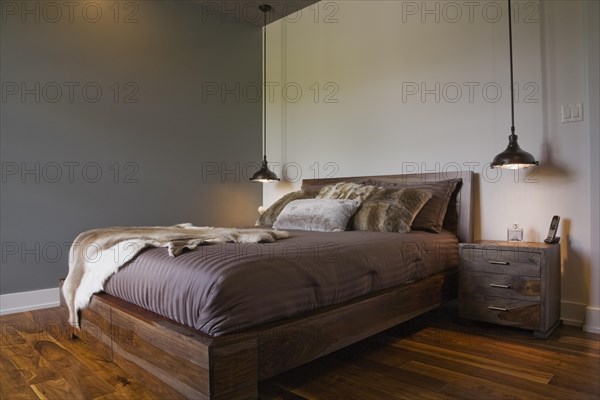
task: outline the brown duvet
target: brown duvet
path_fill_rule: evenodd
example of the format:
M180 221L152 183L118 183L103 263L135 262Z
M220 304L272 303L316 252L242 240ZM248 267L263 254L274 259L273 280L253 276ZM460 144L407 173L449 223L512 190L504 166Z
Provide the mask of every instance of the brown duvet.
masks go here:
M445 231L439 234L416 231L407 234L351 231L327 233L321 232L289 231L292 237L273 243L249 244L231 243L203 246L172 259L165 248L153 248L144 251L110 278L105 285L105 292L213 336L240 331L269 322L293 316L300 313L343 302L356 297L435 274L458 264L458 240L452 233Z

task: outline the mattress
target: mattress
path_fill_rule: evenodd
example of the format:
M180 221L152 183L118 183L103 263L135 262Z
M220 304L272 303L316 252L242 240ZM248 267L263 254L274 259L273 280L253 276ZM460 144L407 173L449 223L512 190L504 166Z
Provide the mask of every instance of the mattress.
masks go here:
M342 232L322 232L290 231L290 238L271 243L246 244L230 243L202 246L171 259L165 248L153 248L145 250L123 267L105 283L105 292L213 336L242 331L268 322L280 320L439 273L458 264L458 240L452 233L445 231L439 234L416 231L404 234L396 233L350 231Z

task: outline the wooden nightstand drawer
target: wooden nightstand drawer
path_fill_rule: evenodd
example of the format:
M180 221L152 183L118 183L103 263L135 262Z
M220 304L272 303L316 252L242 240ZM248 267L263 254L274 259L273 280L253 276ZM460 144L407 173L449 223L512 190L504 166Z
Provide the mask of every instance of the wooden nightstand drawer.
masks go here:
M482 321L536 330L539 328L541 309L540 303L535 301L526 301L503 298L490 297L485 299L485 302L473 301L467 301L461 305L461 317L466 318L474 319Z
M460 279L461 292L460 294L463 298L467 298L477 300L489 297L497 297L509 299L516 299L532 301L539 301L541 292L541 282L539 278L530 276L493 274L480 272L473 272L466 274L461 274Z
M502 274L514 274L540 277L540 254L535 252L523 251L519 249L509 250L501 250L495 247L483 248L463 248L461 252L461 259L462 265L465 270L477 271Z

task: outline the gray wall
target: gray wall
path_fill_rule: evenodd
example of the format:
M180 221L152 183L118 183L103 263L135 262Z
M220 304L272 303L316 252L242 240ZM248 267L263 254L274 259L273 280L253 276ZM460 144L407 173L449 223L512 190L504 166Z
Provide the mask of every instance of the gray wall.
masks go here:
M79 232L98 227L121 225L168 225L188 221L198 225L228 226L251 225L256 218L256 208L261 202L262 187L245 179L254 172L261 157L261 104L258 92L261 82L261 27L232 19L224 22L197 2L159 1L117 2L85 2L12 2L2 0L0 42L2 95L1 104L1 225L2 263L0 273L0 294L56 287L60 278L66 276L69 244ZM219 94L221 87L231 89L223 99Z

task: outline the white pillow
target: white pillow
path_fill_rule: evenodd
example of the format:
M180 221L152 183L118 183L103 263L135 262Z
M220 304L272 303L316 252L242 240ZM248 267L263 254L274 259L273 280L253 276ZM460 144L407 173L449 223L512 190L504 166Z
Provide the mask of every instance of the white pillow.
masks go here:
M304 200L295 200L287 204L281 212L272 227L276 229L293 229L311 231L333 232L346 230L349 220L355 213L362 202L356 200L306 199Z

